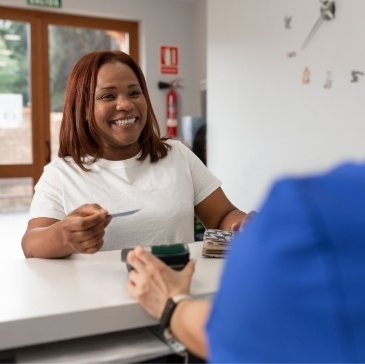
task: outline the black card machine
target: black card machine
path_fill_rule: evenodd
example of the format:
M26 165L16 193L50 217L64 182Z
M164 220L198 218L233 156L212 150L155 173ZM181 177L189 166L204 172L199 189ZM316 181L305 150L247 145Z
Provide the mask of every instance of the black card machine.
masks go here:
M164 244L162 245L156 245L145 247L145 249L158 258L173 269L180 270L184 268L190 259L190 252L187 244ZM135 248L126 248L121 250L121 256L122 262L126 263L128 271L132 270L134 268L126 262L129 251L133 250Z

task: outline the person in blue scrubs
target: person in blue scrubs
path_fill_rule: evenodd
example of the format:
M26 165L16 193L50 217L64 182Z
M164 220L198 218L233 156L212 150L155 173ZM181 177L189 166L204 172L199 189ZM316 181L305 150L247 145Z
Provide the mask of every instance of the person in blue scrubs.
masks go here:
M218 291L212 302L192 299L181 295L188 293L195 264L189 264L182 272L174 272L141 248L135 249L128 257L129 263L137 269L130 275L128 290L153 317L160 318L166 311L166 301L172 297L182 297L174 307L169 322L169 329L176 339L185 344L192 352L213 362L365 362L365 212L365 164L344 164L325 174L307 177L282 179L274 184L259 212L235 239L227 259Z

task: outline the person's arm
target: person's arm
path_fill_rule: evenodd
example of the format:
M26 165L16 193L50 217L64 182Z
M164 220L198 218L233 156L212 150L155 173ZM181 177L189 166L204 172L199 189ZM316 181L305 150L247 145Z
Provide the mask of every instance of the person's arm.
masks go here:
M129 274L129 279L127 285L127 289L130 295L137 300L148 313L157 319L160 319L168 298L172 297L177 294L184 294L189 293L191 280L194 270L194 264L191 260L186 267L181 271L175 271L170 268L160 260L144 250L143 248L137 247L128 254L127 261L134 268ZM170 329L174 336L186 346L190 350L202 358L206 355L206 341L204 331L205 322L210 308L210 302L202 300L185 300L178 303L170 322Z
M22 246L25 257L54 258L58 258L68 256L74 252L87 253L93 253L99 250L103 244L104 229L110 221L107 211L95 204L86 204L75 210L68 215L62 220L41 217L32 219L29 221L27 229L22 239Z
M211 303L207 300L184 300L179 302L171 318L170 329L175 338L185 345L189 351L202 358L207 358L207 345L205 333L205 325L210 311Z
M195 213L206 228L237 231L245 222L245 220L248 215L235 207L226 196L221 188L218 188L200 203L195 208Z

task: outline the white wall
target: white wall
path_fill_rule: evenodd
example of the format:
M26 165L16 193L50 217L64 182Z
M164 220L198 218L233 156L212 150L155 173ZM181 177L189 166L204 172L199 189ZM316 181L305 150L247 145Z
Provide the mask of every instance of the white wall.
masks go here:
M337 0L337 14L333 21L324 23L307 47L301 52L300 47L319 14L319 0L208 0L208 29L208 164L211 170L222 179L225 192L241 209L250 210L258 206L272 180L282 175L304 173L326 169L341 161L349 159L362 159L365 155L365 76L357 83L351 83L350 70L359 70L365 73L365 0ZM301 84L302 72L307 65L311 72L311 83L306 85ZM331 89L324 89L327 70L332 72L333 84ZM293 16L291 31L284 28L284 16ZM296 57L290 59L285 55L292 50L299 51Z
M146 77L152 102L163 133L165 132L166 113L165 108L165 96L166 90L160 91L157 86L159 80L169 82L177 76L161 75L159 65L159 50L161 45L176 45L180 47L181 63L179 77L183 86L178 92L180 96L180 115L200 115L199 81L206 78L206 69L201 67L201 59L206 59L206 43L201 44L197 39L201 39L201 35L196 36L195 32L202 27L205 37L206 31L206 24L201 25L201 19L205 22L205 16L199 16L206 13L205 0L89 0L62 0L62 9L46 8L26 5L26 0L0 0L0 6L20 7L26 9L52 11L79 15L139 21L140 25L140 62Z
M180 76L184 87L181 91L181 115L200 115L199 84L207 75L208 95L208 166L223 182L223 188L232 201L244 210L256 208L274 178L284 175L310 172L329 167L345 159L362 159L365 154L364 133L365 110L363 101L365 77L358 83L351 83L350 70L365 71L364 22L365 0L336 0L337 12L335 20L324 24L305 50L301 51L300 46L319 14L319 0L159 0L64 0L61 12L102 17L136 20L140 22L140 59L148 82L152 100L163 129L165 122L165 93L157 89L157 82L161 80L170 81L173 77L159 75L159 45L168 43L180 46L182 58ZM25 0L0 0L0 5L28 8ZM311 69L311 84L301 85L302 70L307 66ZM323 88L327 71L332 71L333 85L329 90ZM293 16L291 31L284 28L284 16ZM299 52L295 58L287 58L286 53L293 50ZM206 38L208 61L206 74ZM206 36L206 21L209 25Z

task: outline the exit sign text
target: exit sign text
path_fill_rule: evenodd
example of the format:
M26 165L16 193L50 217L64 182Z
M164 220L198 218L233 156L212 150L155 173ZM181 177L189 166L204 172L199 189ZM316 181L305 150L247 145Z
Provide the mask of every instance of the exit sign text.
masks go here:
M61 8L62 6L62 0L27 0L27 4L29 5L33 5L46 7L50 7Z

